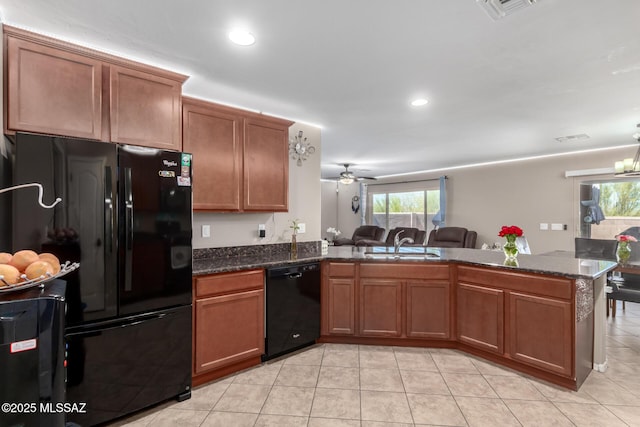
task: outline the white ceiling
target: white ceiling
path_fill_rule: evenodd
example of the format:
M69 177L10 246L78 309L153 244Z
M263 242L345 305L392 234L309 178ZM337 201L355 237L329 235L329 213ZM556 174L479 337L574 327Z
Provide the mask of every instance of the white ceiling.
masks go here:
M0 0L0 12L3 22L191 75L183 87L185 94L322 126L322 176L334 176L343 168L337 164L348 162L372 176L456 166L465 164L632 144L640 114L640 0L545 0L494 22L474 0L134 0ZM230 44L226 33L234 26L247 26L258 39L253 46L241 47ZM560 143L555 137L586 133L591 139ZM426 107L414 108L408 103L420 94L430 100Z

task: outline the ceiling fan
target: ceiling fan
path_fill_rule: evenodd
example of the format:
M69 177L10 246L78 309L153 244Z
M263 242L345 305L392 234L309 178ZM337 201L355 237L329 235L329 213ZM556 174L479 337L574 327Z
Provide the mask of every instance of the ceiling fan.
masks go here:
M349 166L352 165L348 163L344 163L345 170L336 178L339 182L346 185L362 180L377 180L373 177L357 176L353 172L349 170Z

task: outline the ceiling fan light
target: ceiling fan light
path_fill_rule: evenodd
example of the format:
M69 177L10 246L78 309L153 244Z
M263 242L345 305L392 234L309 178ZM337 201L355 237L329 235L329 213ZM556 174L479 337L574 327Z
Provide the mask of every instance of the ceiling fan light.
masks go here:
M423 98L420 98L413 100L411 103L412 106L417 107L426 105L428 102L428 100Z
M234 29L228 35L230 40L234 43L241 46L249 46L255 44L255 37L249 31L242 29Z
M345 185L348 185L354 182L354 178L346 176L342 176L344 177L340 177L339 182Z

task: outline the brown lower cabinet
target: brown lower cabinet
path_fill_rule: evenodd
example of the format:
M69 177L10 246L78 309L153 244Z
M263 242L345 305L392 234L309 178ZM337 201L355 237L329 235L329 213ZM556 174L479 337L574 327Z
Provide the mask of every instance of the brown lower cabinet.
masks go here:
M359 303L360 307L359 326L359 336L365 336L400 337L402 334L402 309L403 305L402 296L402 290L403 284L400 280L386 279L379 279L361 278L359 288Z
M501 355L504 351L504 291L497 289L465 283L458 283L457 290L457 340L466 344Z
M509 354L513 359L564 375L571 375L573 358L572 349L572 304L568 301L563 301L546 297L534 296L511 291L509 295L510 317Z
M451 336L450 302L451 301L450 266L443 264L420 265L415 263L403 265L394 264L325 262L323 266L322 315L322 336L341 336L449 340Z
M193 359L193 384L197 385L259 363L264 350L264 270L251 270L234 273L224 273L194 278Z
M575 305L575 284L572 279L450 263L389 263L357 262L346 263L325 261L323 265L322 298L322 342L328 342L456 348L569 388L577 389L591 370L593 330L592 316L577 321Z

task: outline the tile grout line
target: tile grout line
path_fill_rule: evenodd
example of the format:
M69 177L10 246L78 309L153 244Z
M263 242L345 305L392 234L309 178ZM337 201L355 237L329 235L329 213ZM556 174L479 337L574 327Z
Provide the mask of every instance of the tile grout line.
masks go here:
M410 404L409 403L409 399L408 399L406 387L404 383L404 380L401 373L396 354L395 348L391 348L393 353L397 371L398 371L403 388L405 400L409 409L410 417L411 415L413 425L417 424L413 415L413 411Z

